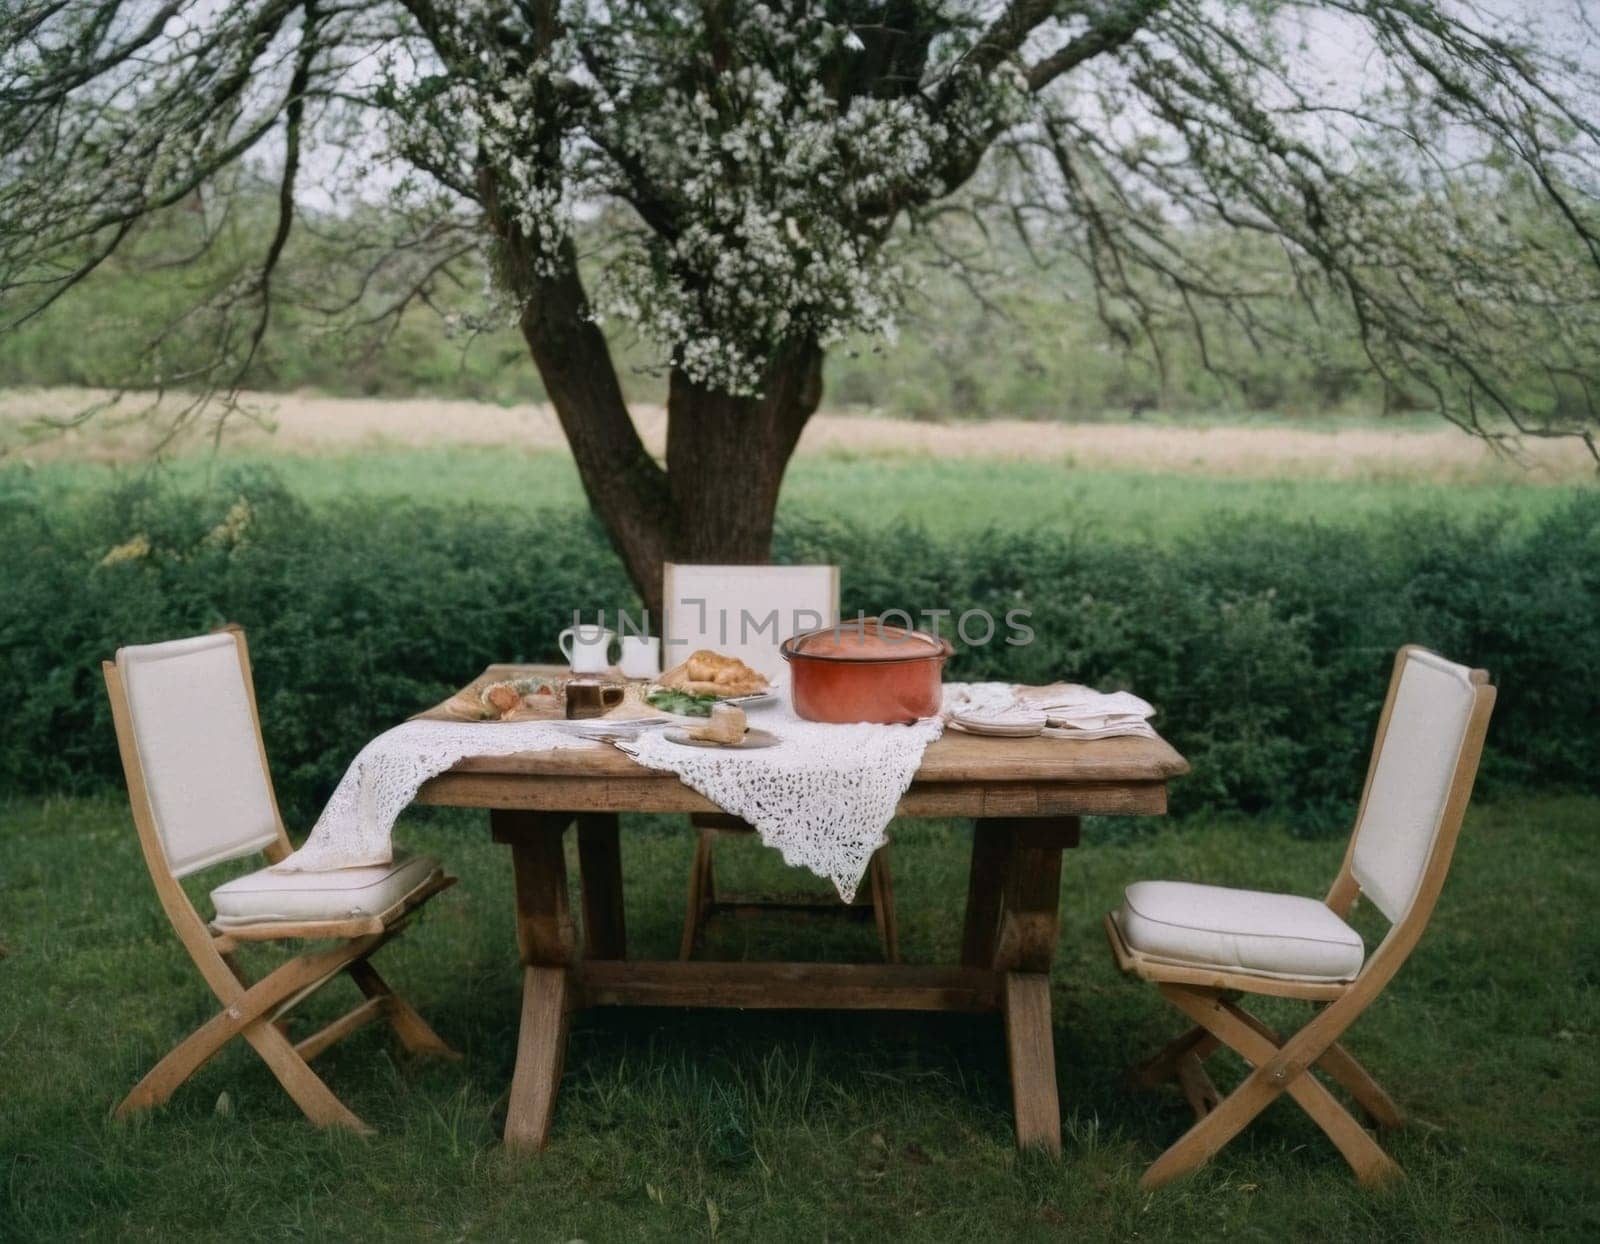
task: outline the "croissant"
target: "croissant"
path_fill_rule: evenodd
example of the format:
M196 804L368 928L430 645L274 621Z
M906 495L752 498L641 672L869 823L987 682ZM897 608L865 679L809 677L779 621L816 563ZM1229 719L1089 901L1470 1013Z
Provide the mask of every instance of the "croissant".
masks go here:
M756 693L767 689L768 683L765 677L738 659L708 650L697 650L685 662L661 675L660 685L699 695L731 696Z

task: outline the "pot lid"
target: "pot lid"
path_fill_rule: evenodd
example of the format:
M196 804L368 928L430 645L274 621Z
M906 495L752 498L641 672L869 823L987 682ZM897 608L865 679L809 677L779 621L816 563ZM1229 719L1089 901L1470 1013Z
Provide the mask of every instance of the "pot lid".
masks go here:
M819 629L788 639L782 646L783 657L803 656L810 659L870 662L892 662L948 657L953 650L947 641L919 631L869 618L842 621L836 626Z

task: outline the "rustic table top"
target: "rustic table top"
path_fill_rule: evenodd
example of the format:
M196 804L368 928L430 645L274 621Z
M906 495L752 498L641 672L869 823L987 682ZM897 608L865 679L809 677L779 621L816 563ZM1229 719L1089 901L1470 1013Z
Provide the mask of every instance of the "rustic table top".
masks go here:
M1161 784L1190 770L1184 759L1165 739L1125 737L1080 742L1049 738L1009 739L980 737L949 730L927 748L915 778L915 784L1026 783ZM640 765L616 749L594 747L465 759L447 774L576 778L604 780L661 780L664 774ZM457 695L471 695L488 682L529 675L564 676L570 672L561 666L496 664L488 667ZM418 716L422 719L461 720L450 708L454 696Z

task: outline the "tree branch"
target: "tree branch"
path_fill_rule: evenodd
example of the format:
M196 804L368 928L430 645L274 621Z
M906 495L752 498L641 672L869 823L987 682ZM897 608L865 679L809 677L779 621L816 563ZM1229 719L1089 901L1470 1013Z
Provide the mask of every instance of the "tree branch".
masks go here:
M1131 41L1170 0L1128 0L1128 2L1109 6L1084 33L1075 37L1054 52L1027 68L1025 75L1029 90L1037 93L1066 73L1086 62L1115 51Z
M301 142L306 92L310 82L312 65L317 52L316 31L318 17L316 0L304 0L302 33L285 107L285 158L279 186L277 222L256 282L256 291L260 301L260 310L243 359L237 368L236 378L242 378L256 357L269 325L272 307L271 282L289 238L296 210L295 191L301 158Z

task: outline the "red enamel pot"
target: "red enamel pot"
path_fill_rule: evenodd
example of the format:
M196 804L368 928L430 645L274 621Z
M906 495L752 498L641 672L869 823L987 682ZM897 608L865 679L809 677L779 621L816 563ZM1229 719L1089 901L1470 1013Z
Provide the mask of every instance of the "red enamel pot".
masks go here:
M942 669L954 650L947 640L922 632L868 618L851 620L786 639L779 650L791 669L791 699L796 713L805 720L833 723L902 723L938 714L942 705Z

